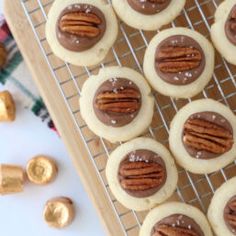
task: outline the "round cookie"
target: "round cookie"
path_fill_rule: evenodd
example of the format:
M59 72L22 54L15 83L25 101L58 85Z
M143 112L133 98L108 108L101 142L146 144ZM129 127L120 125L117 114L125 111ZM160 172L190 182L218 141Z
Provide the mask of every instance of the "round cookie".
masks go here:
M201 92L210 80L214 70L214 50L210 42L203 36L197 32L186 28L178 27L174 28L168 29L162 31L155 36L154 36L145 52L143 68L146 77L154 89L164 95L176 98L189 98Z
M216 48L225 59L230 63L234 65L236 65L236 56L235 52L236 48L236 29L234 25L235 25L236 21L236 1L234 0L225 0L220 4L215 13L215 22L211 27L211 38L213 43Z
M169 23L176 18L184 7L186 0L166 0L160 3L150 0L142 1L144 0L112 0L112 4L118 16L128 25L134 28L139 29L152 31L150 30L156 30Z
M103 60L114 43L117 37L118 31L118 23L114 11L110 5L101 0L71 0L67 1L61 0L56 0L53 4L48 15L48 19L46 25L46 38L54 54L63 60L72 64L80 66L89 66L97 64Z
M206 218L202 212L198 209L190 205L184 203L176 202L171 202L159 206L150 211L146 217L144 221L140 231L139 236L144 236L167 235L181 235L202 236L213 236L211 229Z
M127 208L139 211L150 209L156 205L161 203L171 196L177 187L178 176L176 167L173 159L169 151L161 144L150 138L137 138L120 146L114 151L113 151L108 160L106 168L106 174L109 186L112 192L117 199L119 201Z
M90 129L96 134L112 142L125 141L129 140L141 134L148 128L152 120L154 109L154 99L151 93L150 87L141 74L131 69L124 67L108 67L100 70L98 75L92 76L84 83L81 94L80 101L81 114Z
M218 188L213 197L210 204L208 211L208 218L216 235L219 236L225 235L228 236L235 236L236 234L236 227L233 223L236 219L236 188L235 190L236 182L236 177L233 177L233 178L224 183L220 188Z
M236 117L230 109L224 105L211 99L201 99L192 102L184 106L175 116L170 125L169 142L170 148L179 165L191 172L198 174L204 174L216 171L224 167L233 161L236 157L235 153L236 145Z

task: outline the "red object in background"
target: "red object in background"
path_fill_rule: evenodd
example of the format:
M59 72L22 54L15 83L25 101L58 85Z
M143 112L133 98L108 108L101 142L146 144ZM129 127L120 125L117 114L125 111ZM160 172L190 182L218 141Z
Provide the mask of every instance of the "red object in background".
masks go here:
M0 16L0 42L4 42L9 36L10 34L11 36L11 33L5 20L3 16Z

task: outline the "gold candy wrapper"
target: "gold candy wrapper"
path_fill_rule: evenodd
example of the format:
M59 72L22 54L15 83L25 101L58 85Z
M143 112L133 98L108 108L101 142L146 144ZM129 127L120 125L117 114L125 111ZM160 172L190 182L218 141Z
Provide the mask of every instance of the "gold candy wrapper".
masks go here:
M0 164L0 193L1 195L15 193L22 192L23 190L23 186L25 178L24 171L20 166L2 164L1 166Z
M44 156L40 155L42 156L37 156L30 160L27 164L26 171L28 179L32 182L39 185L44 185L49 183L53 181L57 175L58 169L55 161L52 159L46 156Z
M15 116L16 110L14 101L11 94L7 91L2 91L4 92L0 92L0 122L13 121L15 120Z
M43 212L44 219L49 226L56 228L63 228L71 224L73 220L75 215L75 211L73 203L70 198L64 197L59 197L51 199L47 202L44 209L44 214Z

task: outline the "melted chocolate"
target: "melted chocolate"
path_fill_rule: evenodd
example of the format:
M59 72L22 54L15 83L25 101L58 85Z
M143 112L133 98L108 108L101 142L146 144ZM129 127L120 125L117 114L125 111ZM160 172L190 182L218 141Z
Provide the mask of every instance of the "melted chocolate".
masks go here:
M162 168L164 175L163 181L157 187L144 190L131 190L123 189L130 195L138 198L142 198L151 196L160 190L164 185L166 181L167 176L165 163L164 162L160 156L152 151L143 149L139 150L138 150L131 152L125 156L122 162L120 163L119 172L120 173L121 166L127 163L139 162L152 163L158 163ZM123 178L119 173L118 175L118 176L120 183L123 179ZM130 180L131 179L134 177L130 176Z
M234 5L226 21L225 26L225 33L228 39L232 44L236 45L236 5Z
M224 209L224 220L229 230L235 235L236 235L236 226L232 221L236 222L236 196L235 196L231 198L227 203ZM235 206L231 206L233 205L233 202Z
M152 15L157 14L157 13L162 11L167 8L171 1L171 0L151 0L127 0L127 1L132 8L136 11L146 15Z
M167 217L156 223L152 230L151 236L154 236L156 231L157 233L159 228L159 227L164 225L167 226L173 227L177 227L190 230L199 236L205 236L200 226L191 218L185 215L179 214L174 214Z
M121 78L111 78L103 83L98 89L94 97L93 105L94 111L98 119L103 123L108 126L117 127L121 127L126 125L130 123L135 119L138 114L141 107L142 97L141 98L141 93L139 89L135 83L127 79ZM105 93L110 93L114 95L126 90L127 89L132 89L138 94L138 98L134 101L136 101L137 109L134 111L121 112L105 111L98 108L97 103L97 98L100 94ZM117 108L118 104L120 106L121 103L114 103L118 100L114 98L114 102L112 106L113 109ZM128 102L127 97L126 99L121 101L122 102Z
M63 10L58 19L56 28L56 32L57 38L60 44L65 48L72 51L77 52L81 52L89 49L99 42L104 35L106 28L106 20L104 14L97 7L87 4L81 4L77 3L79 4L74 4L69 6ZM76 34L65 32L60 29L60 22L63 16L64 16L69 13L83 13L92 14L96 16L100 19L101 23L97 25L92 25L97 28L98 28L99 32L98 36L93 37L85 36L80 36Z
M227 120L221 115L219 113L211 112L206 111L206 112L195 113L188 118L188 120L191 119L198 118L203 120L208 121L212 123L220 126L229 131L233 134L233 129L231 125L228 120ZM201 159L205 160L215 158L223 154L217 154L204 150L198 150L187 145L186 145L183 140L183 143L187 152L194 158ZM183 136L184 138L184 134L183 132Z
M194 39L187 36L181 35L175 35L167 38L160 43L157 47L155 55L155 65L156 72L160 77L163 80L168 83L175 85L186 85L191 83L198 79L199 77L202 73L205 67L205 55L200 45ZM164 48L169 46L173 47L173 52L175 49L175 47L185 47L197 49L201 54L201 58L202 58L199 66L193 69L177 72L179 73L165 73L160 70L159 65L160 61L159 60L159 56L160 50ZM192 55L187 55L188 58L191 58Z

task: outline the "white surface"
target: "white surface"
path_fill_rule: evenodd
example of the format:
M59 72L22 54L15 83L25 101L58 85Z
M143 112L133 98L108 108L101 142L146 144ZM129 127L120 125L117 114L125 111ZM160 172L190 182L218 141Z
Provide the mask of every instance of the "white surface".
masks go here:
M59 167L59 174L55 182L43 187L34 185L30 183L26 184L24 193L13 195L0 196L0 235L7 236L13 236L17 235L22 236L49 236L53 235L62 236L75 236L79 235L86 236L97 236L105 234L93 207L84 190L62 142L56 133L48 129L44 123L43 123L28 110L26 110L18 105L17 118L14 123L0 123L0 148L1 152L0 159L0 163L12 163L25 166L28 160L33 156L37 154L45 154L54 157L58 163ZM45 202L52 197L65 195L73 199L76 206L76 218L72 225L62 230L51 229L44 223L42 215L43 207ZM0 91L3 89L0 85Z
M57 134L47 128L45 124L38 118L33 115L29 110L22 108L20 104L17 104L17 118L15 122L10 124L4 123L0 123L0 163L11 163L25 166L28 160L33 156L39 154L44 154L49 155L55 158L59 166L59 174L56 181L47 186L36 186L27 182L24 193L13 195L0 196L0 236L7 236L58 236L101 236L105 234L94 209L83 187L64 146ZM49 228L43 220L42 213L45 202L52 197L63 195L70 197L74 202L76 206L76 217L72 225L67 228L60 230ZM2 11L3 0L0 0L0 13ZM4 89L0 86L0 91Z

